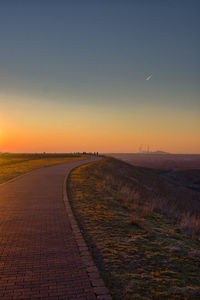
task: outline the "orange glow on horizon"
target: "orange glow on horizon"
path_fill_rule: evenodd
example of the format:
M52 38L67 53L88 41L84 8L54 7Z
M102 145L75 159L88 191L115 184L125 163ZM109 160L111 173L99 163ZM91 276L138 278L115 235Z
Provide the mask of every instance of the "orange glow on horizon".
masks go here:
M5 135L1 136L1 151L12 152L65 152L88 151L111 152L137 152L140 145L149 145L151 151L162 150L174 153L199 153L200 145L197 142L194 136L190 136L190 140L188 143L188 137L179 137L175 134L171 136L157 132L157 134L145 134L144 132L137 135L130 132L118 133L113 134L112 132L102 133L99 131L86 131L80 132L75 130L71 131L62 130L53 132L49 130L42 130L39 132L32 130L21 131L16 129L14 130L7 130Z
M116 107L114 111L107 107L103 108L69 106L58 108L55 103L51 108L41 104L39 112L36 105L22 106L17 110L11 113L9 107L0 112L0 152L56 152L97 151L106 153L113 152L138 152L140 145L149 145L151 151L161 150L173 153L200 153L200 141L198 138L199 129L198 113L195 112L190 116L187 111L171 111L166 109L162 112L162 108L154 107L150 110L143 107L125 110Z

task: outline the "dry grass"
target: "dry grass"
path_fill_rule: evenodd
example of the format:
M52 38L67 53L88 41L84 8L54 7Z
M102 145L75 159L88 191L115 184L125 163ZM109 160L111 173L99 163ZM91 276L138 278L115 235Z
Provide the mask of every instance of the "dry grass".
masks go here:
M198 215L192 215L188 212L189 213L184 213L180 216L179 220L179 224L182 230L183 230L191 234L193 239L199 238L200 226L200 216Z
M129 222L133 224L139 223L150 213L154 211L164 214L169 217L187 234L195 238L200 238L200 193L192 191L182 187L171 185L161 178L152 170L131 166L125 163L109 158L107 162L107 169L104 169L105 173L104 179L102 183L102 188L105 188L111 185L120 199L122 207L128 208L130 215ZM116 168L114 171L112 164L116 164Z
M160 181L156 181L157 176L142 169L133 167L115 160L106 158L89 166L82 166L74 170L71 174L69 182L71 203L76 216L85 238L108 287L112 293L113 299L127 300L134 299L199 299L200 295L200 242L182 234L180 228L175 223L173 218L159 212L163 207L162 199L166 199L165 208L172 202L164 197L167 189ZM168 211L173 212L173 204ZM179 209L179 217L182 206ZM156 191L157 184L159 187ZM148 189L153 186L152 190Z
M52 165L56 164L65 163L71 162L83 159L87 157L79 156L75 156L68 154L1 154L0 157L0 184L5 182L15 177L23 174L35 169Z

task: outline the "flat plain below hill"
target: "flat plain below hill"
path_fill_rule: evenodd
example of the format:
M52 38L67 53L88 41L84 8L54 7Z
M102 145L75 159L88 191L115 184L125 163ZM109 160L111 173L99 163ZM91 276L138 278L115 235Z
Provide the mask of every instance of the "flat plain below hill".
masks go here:
M108 154L112 157L119 159L128 163L132 165L151 169L172 184L173 184L195 190L200 192L200 154L184 154L152 153L127 153L129 154L121 153L115 153L113 154Z
M163 170L180 169L178 170L185 169L200 169L200 154L171 154L165 153L161 154L151 153L109 153L107 155L124 161L136 166L138 166Z

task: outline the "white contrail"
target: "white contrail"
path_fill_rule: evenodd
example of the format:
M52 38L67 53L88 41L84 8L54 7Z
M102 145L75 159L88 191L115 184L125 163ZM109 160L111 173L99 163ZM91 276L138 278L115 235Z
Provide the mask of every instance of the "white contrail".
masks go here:
M148 76L146 79L147 81L151 79L152 77L152 75Z

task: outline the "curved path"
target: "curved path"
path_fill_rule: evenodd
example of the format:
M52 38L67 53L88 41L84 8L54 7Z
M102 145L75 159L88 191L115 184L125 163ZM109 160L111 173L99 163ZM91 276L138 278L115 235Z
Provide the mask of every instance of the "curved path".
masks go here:
M74 167L84 164L89 161L81 161L59 165L38 169L24 176L17 178L13 181L0 185L0 299L70 299L97 299L87 274L86 268L81 259L76 239L72 231L69 219L66 213L66 209L63 199L63 183L66 176Z

